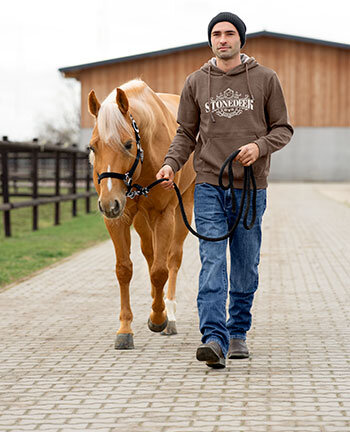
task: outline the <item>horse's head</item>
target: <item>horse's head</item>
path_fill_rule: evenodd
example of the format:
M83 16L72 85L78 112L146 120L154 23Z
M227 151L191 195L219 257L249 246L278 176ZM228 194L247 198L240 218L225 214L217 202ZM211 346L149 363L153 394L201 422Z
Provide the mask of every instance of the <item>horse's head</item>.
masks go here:
M119 218L123 213L126 203L126 194L127 188L122 179L108 177L98 180L98 174L111 172L123 174L127 173L133 165L137 152L135 133L131 121L129 113L129 102L125 92L121 89L117 87L116 91L112 92L100 106L93 89L89 94L88 101L89 112L97 119L94 127L90 144L90 160L94 168L94 183L99 196L98 201L99 208L105 217L110 218ZM139 176L141 168L139 163L133 176L135 179Z

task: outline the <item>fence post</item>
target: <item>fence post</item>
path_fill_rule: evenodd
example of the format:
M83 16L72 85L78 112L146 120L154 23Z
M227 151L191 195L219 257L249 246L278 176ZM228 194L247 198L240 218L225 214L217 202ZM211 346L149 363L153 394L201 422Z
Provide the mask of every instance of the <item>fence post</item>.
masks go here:
M77 180L76 182L77 176L77 155L75 151L73 154L72 152L72 193L75 194L76 194L77 190ZM74 218L77 214L77 200L75 199L73 199L72 204L72 215Z
M88 158L84 158L86 159L86 167L87 171L86 178L86 191L89 192L90 192L90 178L91 180L90 173L90 163ZM86 213L90 213L91 209L90 208L90 196L86 197Z
M9 203L9 195L8 172L8 155L6 151L6 150L1 152L2 175L2 187L3 199L3 203ZM11 229L10 210L5 210L4 213L4 220L5 236L10 238L11 234Z
M58 196L60 195L60 152L56 150L55 155L55 195ZM59 225L60 223L60 203L58 200L55 204L55 225Z
M32 155L32 198L35 199L38 197L38 152L37 150L33 150ZM32 213L33 217L32 226L33 231L36 231L38 228L38 205L33 205Z
M14 153L13 158L13 170L15 175L18 175L18 153ZM15 194L18 193L17 179L15 178L13 182L14 192Z

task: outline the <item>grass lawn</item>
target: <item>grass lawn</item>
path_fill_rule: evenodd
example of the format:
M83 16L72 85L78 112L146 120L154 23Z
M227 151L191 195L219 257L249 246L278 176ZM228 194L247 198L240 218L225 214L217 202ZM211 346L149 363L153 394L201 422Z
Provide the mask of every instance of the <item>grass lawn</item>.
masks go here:
M85 214L85 199L78 200L78 216L73 218L71 214L72 202L61 203L61 224L54 227L54 205L50 204L39 206L39 230L34 232L31 230L32 224L32 208L27 208L11 210L11 223L12 237L8 238L4 237L3 215L0 211L0 288L30 274L78 251L109 238L109 235L104 225L103 219L96 209L96 197L91 197L91 214Z

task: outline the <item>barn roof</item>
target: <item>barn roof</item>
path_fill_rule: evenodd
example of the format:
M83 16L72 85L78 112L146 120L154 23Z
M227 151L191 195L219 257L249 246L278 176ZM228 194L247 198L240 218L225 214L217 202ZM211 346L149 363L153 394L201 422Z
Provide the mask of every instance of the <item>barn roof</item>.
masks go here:
M207 42L202 42L193 44L155 51L134 55L95 62L59 68L59 71L64 74L107 65L112 64L152 57L162 56L182 51L185 51L209 46ZM261 37L267 37L283 39L309 43L333 47L337 48L350 49L350 45L348 44L334 42L286 34L278 33L263 30L263 31L247 34L247 39L251 39Z

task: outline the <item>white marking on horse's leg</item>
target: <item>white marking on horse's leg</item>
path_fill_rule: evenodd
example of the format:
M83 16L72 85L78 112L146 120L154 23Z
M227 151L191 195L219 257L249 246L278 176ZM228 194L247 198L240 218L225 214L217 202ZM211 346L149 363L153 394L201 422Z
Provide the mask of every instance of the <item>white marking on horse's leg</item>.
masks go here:
M177 304L175 300L171 300L167 299L165 301L167 313L168 320L171 321L176 321L176 315L175 317L176 310L176 306Z
M108 178L107 183L108 192L109 191L113 190L112 189L112 182L111 178ZM108 165L108 170L106 171L110 172L110 165Z

